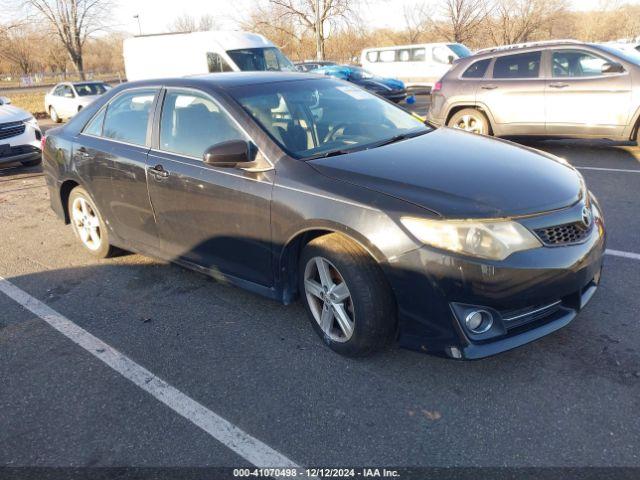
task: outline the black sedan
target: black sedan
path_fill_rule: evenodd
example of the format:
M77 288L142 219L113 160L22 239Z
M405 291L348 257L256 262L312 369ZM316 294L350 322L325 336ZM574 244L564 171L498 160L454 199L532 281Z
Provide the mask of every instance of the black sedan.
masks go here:
M108 257L118 248L161 257L287 304L300 297L318 334L329 347L344 355L364 355L397 338L401 345L423 351L444 353L453 358L480 358L530 342L569 323L595 292L600 278L605 234L601 209L578 172L558 158L505 142L449 129L432 129L398 107L343 81L295 73L250 72L128 83L114 89L86 108L64 127L49 131L44 143L44 167L53 210L73 228L84 249L98 257Z

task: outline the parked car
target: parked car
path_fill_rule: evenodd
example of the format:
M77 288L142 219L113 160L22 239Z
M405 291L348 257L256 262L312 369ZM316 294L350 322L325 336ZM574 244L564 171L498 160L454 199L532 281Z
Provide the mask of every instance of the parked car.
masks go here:
M41 163L41 131L36 120L29 112L11 105L10 99L6 97L0 97L0 164L19 162L26 166L33 166Z
M428 44L417 44L388 47L368 48L361 52L361 66L376 75L384 77L392 76L401 80L411 89L430 89L449 69L454 61L471 55L471 51L463 44L453 43L432 43Z
M355 84L385 98L394 102L398 103L407 98L407 92L403 82L397 79L377 77L360 67L344 65L334 65L332 66L326 66L310 71L310 73L314 73L332 76Z
M613 47L572 41L554 41L510 46L487 50L458 61L433 89L431 105L428 112L428 121L436 125L445 125L477 133L504 136L597 137L621 140L638 140L638 123L640 115L640 54L630 51L622 51Z
M123 48L126 76L129 81L147 79L221 72L242 71L295 71L294 65L277 47L262 35L239 31L206 31L202 32L143 35L124 40Z
M88 105L111 88L107 83L95 81L87 81L83 82L65 82L55 85L45 96L44 102L46 111L54 122L58 123L75 115L80 110Z
M401 344L421 351L442 352L453 358L481 358L525 344L567 325L593 296L599 282L606 237L600 207L579 173L560 158L502 141L449 129L433 129L395 105L341 80L300 73L264 73L241 73L127 83L115 88L44 139L44 169L53 210L72 227L84 250L98 257L107 257L117 248L158 256L287 304L300 296L314 328L328 347L344 355L364 355L399 337Z
M298 71L307 72L323 67L337 65L337 62L325 61L306 61L304 62L296 62L294 65Z

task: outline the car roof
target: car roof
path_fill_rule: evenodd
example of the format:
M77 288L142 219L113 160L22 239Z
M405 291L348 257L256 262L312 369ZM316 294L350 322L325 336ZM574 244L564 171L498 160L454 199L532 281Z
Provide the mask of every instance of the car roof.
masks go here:
M275 83L300 80L321 79L327 77L313 75L301 72L254 72L230 72L205 74L181 77L153 79L130 82L123 84L126 88L163 85L170 86L189 86L215 87L221 88L251 85Z
M472 55L468 57L464 57L462 60L492 57L501 54L505 54L517 52L525 52L560 46L591 46L591 44L576 40L568 39L561 40L539 41L516 44L498 46L482 49L477 51Z

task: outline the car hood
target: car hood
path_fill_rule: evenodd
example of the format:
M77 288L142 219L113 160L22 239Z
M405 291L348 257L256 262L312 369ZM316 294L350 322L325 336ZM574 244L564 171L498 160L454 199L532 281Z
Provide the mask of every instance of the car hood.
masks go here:
M0 123L14 122L16 121L25 120L32 117L31 114L24 110L9 104L5 105L0 105Z
M583 194L583 181L578 172L555 157L507 142L445 128L441 128L423 135L385 146L338 156L308 161L310 165L324 175L386 194L418 205L447 218L498 218L532 214L566 207L578 201Z

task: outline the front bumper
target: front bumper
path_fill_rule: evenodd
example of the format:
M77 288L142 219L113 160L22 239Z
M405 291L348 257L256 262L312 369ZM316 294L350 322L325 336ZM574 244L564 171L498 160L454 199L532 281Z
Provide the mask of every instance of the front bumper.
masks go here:
M27 123L23 133L7 138L0 139L0 164L30 161L41 158L41 133L40 129L34 127Z
M388 275L397 300L400 325L399 343L406 348L435 353L444 353L453 358L476 359L500 353L530 342L557 330L572 321L594 294L599 283L606 240L602 218L598 217L589 235L583 243L558 247L544 247L515 253L501 262L480 260L426 247L422 247L399 257L389 266ZM465 328L462 311L467 307L476 307L491 312L496 326L485 335L475 335ZM539 220L534 218L521 221L525 224ZM560 212L550 216L567 214Z

